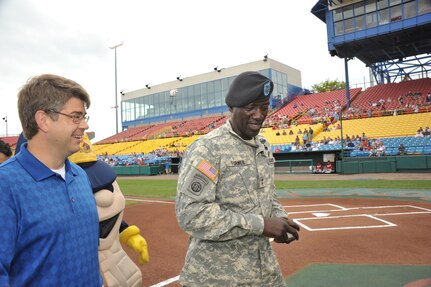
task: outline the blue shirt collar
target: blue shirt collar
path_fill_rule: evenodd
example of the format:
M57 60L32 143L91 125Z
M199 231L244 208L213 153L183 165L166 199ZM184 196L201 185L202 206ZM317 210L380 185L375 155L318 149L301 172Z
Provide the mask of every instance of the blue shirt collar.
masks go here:
M49 168L28 151L27 146L27 142L21 145L19 153L15 156L17 160L23 167L36 181L40 181L56 174ZM72 165L67 158L65 161L65 167L66 173L67 175L70 171L74 177L77 175L76 167Z

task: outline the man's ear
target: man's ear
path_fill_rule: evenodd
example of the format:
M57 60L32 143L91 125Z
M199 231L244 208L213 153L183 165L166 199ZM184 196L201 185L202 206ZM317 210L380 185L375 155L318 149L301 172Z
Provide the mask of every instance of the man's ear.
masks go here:
M49 122L50 118L48 114L46 112L42 110L38 110L35 115L35 120L38 126L39 130L46 132L49 126Z

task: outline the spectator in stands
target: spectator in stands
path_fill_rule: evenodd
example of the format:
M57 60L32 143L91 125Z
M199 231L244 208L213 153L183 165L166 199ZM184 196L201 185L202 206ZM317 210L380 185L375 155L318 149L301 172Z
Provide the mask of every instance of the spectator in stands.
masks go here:
M12 151L8 143L7 143L2 140L0 140L0 164L4 162L9 159L12 155Z
M377 143L375 139L374 138L371 142L370 147L370 152L369 157L373 157L377 156Z
M294 134L293 130L290 130L289 133L289 135L293 135Z
M398 102L402 107L404 104L404 99L403 95L400 95L398 98Z
M336 111L334 111L333 114L333 121L336 122L339 120L339 113Z
M308 132L305 128L303 135L302 134L303 144L306 145L308 141Z
M423 132L424 137L429 137L431 134L430 128L427 126Z
M2 223L0 227L1 240L0 249L0 285L9 286L62 286L66 285L83 286L102 286L102 279L99 269L98 254L99 232L98 215L91 185L85 172L66 158L79 150L83 134L88 128L86 110L90 105L89 94L76 82L56 75L45 74L31 78L21 89L18 94L18 111L23 131L28 143L22 145L19 153L0 167L0 218Z
M355 146L354 141L353 143L349 137L347 140L347 142L346 146L350 148L354 148Z
M406 152L406 148L405 147L401 142L398 148L398 155L405 155Z
M426 95L426 97L425 101L426 105L431 105L431 92L427 92L429 93Z
M361 140L359 146L358 145L358 150L363 151L367 151L371 150L371 146L369 144L368 140Z
M310 125L308 132L308 140L311 141L313 140L313 137L314 131L311 127Z
M237 76L231 84L225 99L232 116L227 123L195 141L185 152L179 174L176 201L176 214L180 227L190 234L187 255L179 280L182 286L284 286L285 282L269 239L274 238L275 243L289 243L298 238L299 226L287 217L287 213L276 197L273 172L274 160L269 143L258 134L268 111L269 100L273 87L271 80L256 72L244 72ZM260 263L256 265L256 254ZM252 193L249 188L255 188Z
M418 138L423 137L424 137L424 136L421 131L420 129L418 130L417 131L414 137Z
M378 143L377 150L377 156L380 157L385 156L386 154L386 148L382 142L381 141Z
M300 145L300 140L298 134L295 139L294 145L297 151L298 149L299 151Z

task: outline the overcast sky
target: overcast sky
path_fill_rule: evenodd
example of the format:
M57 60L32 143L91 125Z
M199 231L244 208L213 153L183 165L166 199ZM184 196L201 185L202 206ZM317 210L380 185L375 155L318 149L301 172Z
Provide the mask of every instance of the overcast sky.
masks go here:
M309 88L328 79L344 81L344 60L328 55L326 25L309 12L318 0L310 1L268 0L264 1L250 0L151 0L75 0L71 1L55 0L0 0L0 136L6 134L6 124L1 118L8 116L8 135L19 134L21 129L17 111L17 92L30 76L46 73L54 73L77 81L90 93L92 104L88 112L91 118L89 131L95 131L97 141L115 134L115 108L114 51L108 47L124 41L123 46L117 48L117 91L131 91L144 88L146 84L155 85L175 80L177 76L187 77L211 71L216 66L226 68L262 59L264 55L302 71L302 87ZM356 59L349 62L350 84L369 82L368 71L363 63Z

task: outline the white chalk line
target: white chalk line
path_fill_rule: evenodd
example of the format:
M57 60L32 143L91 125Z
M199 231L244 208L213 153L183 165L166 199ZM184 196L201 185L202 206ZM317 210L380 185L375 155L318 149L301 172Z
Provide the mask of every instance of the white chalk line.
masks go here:
M151 286L149 287L162 287L174 282L178 281L179 280L179 276L178 276L171 278L164 281Z
M142 199L126 197L126 200L133 201L146 202L151 203L155 203L170 204L172 205L176 203L173 201L169 201L153 200Z

